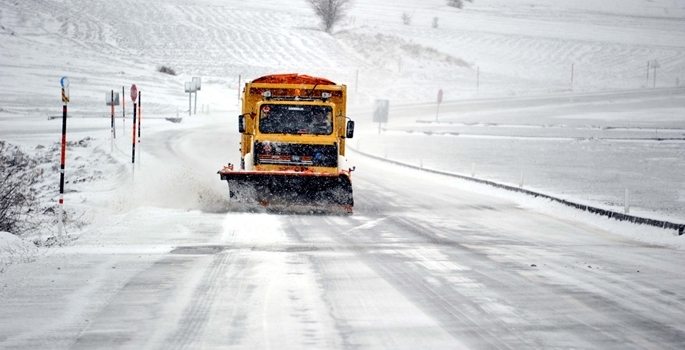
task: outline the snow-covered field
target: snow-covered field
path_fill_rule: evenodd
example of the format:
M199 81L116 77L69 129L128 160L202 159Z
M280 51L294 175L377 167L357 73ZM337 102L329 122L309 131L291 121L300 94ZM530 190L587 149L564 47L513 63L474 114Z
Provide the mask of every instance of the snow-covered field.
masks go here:
M358 163L361 181L354 184L359 211L350 220L226 212L228 191L215 173L223 164L239 162L237 125L239 83L265 74L294 72L325 77L349 87L349 116L358 122L357 134L348 146L368 153L423 166L492 180L528 188L621 212L625 188L631 192L631 213L685 224L685 0L476 0L460 10L446 6L443 0L355 0L346 19L328 35L304 1L170 0L131 1L53 0L0 0L0 139L43 161L46 172L39 191L45 224L40 231L20 238L0 231L0 348L90 348L89 336L107 330L92 317L114 315L117 308L128 307L126 293L149 280L167 284L159 264L177 269L173 280L189 282L187 289L160 289L159 299L183 304L195 296L189 286L199 284L208 296L197 303L196 317L211 319L207 304L230 311L232 303L217 297L217 288L246 297L248 303L232 313L232 322L253 331L231 344L241 347L278 347L275 341L285 334L287 347L298 347L292 335L300 331L328 335L333 324L340 337L312 337L311 347L378 347L390 337L403 347L422 344L412 333L375 334L353 297L339 298L350 284L357 296L369 296L376 313L388 316L383 327L410 324L425 331L434 346L462 347L428 318L403 319L399 310L414 315L416 305L400 303L391 278L360 286L325 274L330 273L350 278L370 278L373 268L323 259L329 250L337 259L350 253L330 246L352 246L360 231L396 243L405 239L385 225L374 194L383 194L405 176L423 183L446 183L470 194L459 200L487 203L480 209L522 207L543 213L530 228L511 213L506 222L487 225L486 236L514 227L519 239L545 242L543 231L560 232L562 242L578 243L562 233L571 232L599 247L610 243L623 248L632 246L613 234L641 242L636 254L653 254L641 244L666 245L672 261L680 261L683 243L673 232L598 219L514 195L390 167L385 171L360 156L349 156ZM55 233L61 118L60 77L71 79L68 128L65 205L69 240L66 246L35 247L34 239L50 243ZM486 239L470 233L483 222L455 222L427 209L432 197L444 200L437 185L410 204L382 198L389 212L406 209L409 217L431 221L471 238L469 248ZM142 138L135 167L130 164L132 101L127 97L132 83L142 92ZM194 326L189 334L157 329L144 341L132 342L143 347L188 346L202 330ZM262 299L289 306L291 313L321 321L316 327L278 329L259 320L288 321L286 313L272 310ZM223 245L257 249L250 261L244 253L223 255L215 260L182 250L183 245ZM304 237L311 233L324 252L292 258L278 249L291 243L293 229ZM184 267L207 267L211 277L248 278L235 266L257 267L245 285L212 287L214 279L191 275ZM102 96L111 90L122 93L127 107L125 120L120 105L116 110L117 140L110 142L109 111ZM374 99L390 99L390 120L380 136L371 119ZM506 255L493 247L485 253L512 262L528 257L549 258L552 254L538 246ZM139 310L129 325L151 325L140 320L181 317L179 309ZM197 97L197 115L188 116L188 97L182 86L194 76L202 77L202 90ZM331 239L314 230L321 225L348 227L351 221L358 225ZM658 279L672 290L682 286L669 268ZM402 252L409 257L444 257L430 249ZM231 332L219 329L203 346L214 347ZM635 262L637 268L655 267L656 256ZM509 309L491 295L487 305L500 311ZM317 299L316 282L330 287L327 296ZM295 279L262 283L285 271ZM176 70L176 77L156 72L162 64ZM445 94L438 116L435 100L439 89ZM544 339L537 346L569 346ZM255 320L249 306L258 306L263 314ZM401 264L402 275L421 272ZM402 24L402 14L411 15L411 24ZM353 335L360 326L372 335ZM661 65L656 71L647 67L655 59ZM419 186L396 193L418 193ZM164 120L179 115L181 124ZM381 257L396 254L379 248ZM628 257L615 252L617 259L630 262ZM560 224L543 216L562 217Z

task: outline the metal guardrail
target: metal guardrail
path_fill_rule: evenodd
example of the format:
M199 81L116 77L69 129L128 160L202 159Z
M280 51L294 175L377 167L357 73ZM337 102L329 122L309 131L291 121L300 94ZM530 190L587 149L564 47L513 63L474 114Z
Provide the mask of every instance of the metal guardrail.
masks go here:
M577 209L621 221L629 222L642 225L647 225L665 229L672 229L678 231L679 236L685 235L685 224L674 223L667 221L646 218L630 215L573 202L545 194L521 188L490 181L438 170L424 168L417 166L376 156L362 152L351 147L347 148L366 157L397 165L431 173L458 178L495 187L536 197L547 199Z

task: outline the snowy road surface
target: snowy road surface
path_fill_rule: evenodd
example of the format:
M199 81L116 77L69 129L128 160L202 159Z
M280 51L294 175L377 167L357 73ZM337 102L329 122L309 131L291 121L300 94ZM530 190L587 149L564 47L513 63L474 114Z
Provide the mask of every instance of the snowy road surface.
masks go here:
M475 349L578 348L624 349L629 348L681 349L685 341L685 300L679 294L685 282L680 266L685 262L685 251L637 243L573 221L551 217L521 208L512 202L467 191L451 179L414 172L352 155L351 160L359 169L354 173L355 212L354 216L292 215L274 213L212 212L143 206L105 220L69 247L62 248L33 263L18 265L1 275L1 284L0 348L6 349L49 348L96 349L100 348L161 349L228 348L471 348ZM237 135L223 122L190 128L154 132L145 138L142 168L135 181L164 171L160 164L176 159L197 169L222 164L227 149L237 145ZM208 173L218 187L225 190L216 173Z
M353 216L299 215L225 210L228 191L216 172L223 164L239 162L237 124L239 83L272 73L299 73L324 77L348 86L349 116L357 122L357 136L347 145L374 155L445 171L466 173L475 168L479 178L516 185L525 173L525 188L620 211L626 189L630 190L633 214L682 222L685 217L685 142L683 76L685 69L685 11L682 0L479 0L455 10L441 0L355 0L348 16L331 35L319 30L314 12L303 1L177 0L120 1L88 0L34 1L0 0L0 138L42 158L46 175L38 190L50 211L57 206L59 120L47 118L60 115L59 82L62 75L71 78L69 113L65 203L69 244L37 249L31 240L51 241L55 226L21 238L2 232L20 247L0 245L0 349L297 349L301 348L644 349L685 349L685 245L668 231L622 223L519 198L448 178L378 163L351 153L356 206ZM126 101L127 121L116 119L119 137L110 145L110 112L101 95L136 84L144 96L142 139L135 168L131 166L132 101ZM378 137L369 107L377 97L391 100L390 131ZM191 106L182 86L193 77L203 77L197 116L184 117ZM439 89L445 91L439 124L434 101ZM179 125L163 120L179 114L185 118ZM162 65L177 71L174 76L157 72ZM401 23L402 15L414 16L411 25Z

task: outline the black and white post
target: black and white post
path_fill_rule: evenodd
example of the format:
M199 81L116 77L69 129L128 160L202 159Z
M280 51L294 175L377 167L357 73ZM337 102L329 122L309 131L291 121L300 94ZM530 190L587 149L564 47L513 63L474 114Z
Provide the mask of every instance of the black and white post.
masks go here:
M134 104L133 105L133 124L132 147L132 164L136 163L135 162L136 135L137 129L137 109L136 100L138 95L137 88L135 84L132 84L130 92L130 96Z
M63 214L64 194L65 174L66 152L66 138L67 116L67 104L69 101L69 80L66 76L61 78L63 108L62 123L61 149L60 168L60 187L59 206L58 231L59 237L62 237L64 229L63 224Z
M141 107L142 103L141 96L141 91L138 91L138 99L137 103L138 107L138 114L137 119L138 117L137 126L138 138L137 142L139 147L138 153L138 157L139 165L140 167L140 162L142 150L140 146L141 142L141 136L142 118L142 114Z
M125 115L126 117L125 110L125 88L126 87L122 86L122 95L121 93L122 99L122 107L123 129L122 133L125 133L125 127L126 129L125 122Z
M113 147L115 135L114 113L114 102L113 104L114 97L114 93L112 89L111 91L110 97L111 113L111 133L110 137L111 141L111 153L113 153Z
M106 105L111 107L111 153L113 153L114 140L116 137L116 132L115 121L114 112L115 114L114 106L119 105L119 93L117 92L115 93L113 89L108 93L106 93Z

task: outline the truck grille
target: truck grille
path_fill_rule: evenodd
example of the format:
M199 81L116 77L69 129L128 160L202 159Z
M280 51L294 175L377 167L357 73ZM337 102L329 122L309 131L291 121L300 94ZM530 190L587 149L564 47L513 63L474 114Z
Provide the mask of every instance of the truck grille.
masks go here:
M263 164L272 164L277 165L300 166L337 167L337 144L327 145L293 144L289 143L273 142L255 142L254 149L255 158L254 165Z

